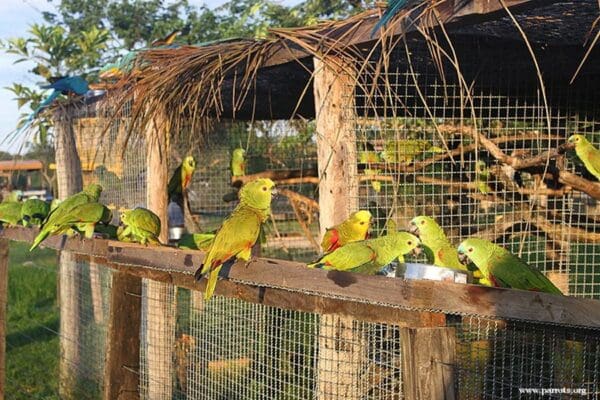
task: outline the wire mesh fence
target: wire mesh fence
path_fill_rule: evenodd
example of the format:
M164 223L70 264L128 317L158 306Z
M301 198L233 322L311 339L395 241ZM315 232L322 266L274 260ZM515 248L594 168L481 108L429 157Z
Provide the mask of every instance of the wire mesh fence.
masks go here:
M565 294L600 299L600 285L597 259L600 249L597 244L597 201L585 194L559 183L558 171L570 171L589 176L572 152L528 169L518 170L503 162L478 140L479 134L488 139L506 155L512 157L531 158L564 144L572 133L583 133L592 143L600 140L594 116L599 114L593 87L599 76L589 75L579 85L565 89L563 80L546 79L546 97L536 84L523 83L523 77L534 72L530 58L515 60L512 69L497 70L492 60L499 57L513 57L517 50L507 47L506 54L461 53L461 38L453 41L461 61L460 75L446 61L441 68L421 41L410 41L392 52L389 70L384 75L376 68L382 60L375 56L371 67L374 72L361 74L356 92L356 141L359 169L359 207L370 210L375 219L375 232L380 234L389 218L405 229L414 216L427 215L435 217L455 245L470 235L488 239L504 246L547 274ZM542 64L544 73L559 67L555 64ZM472 43L463 47L473 50Z
M349 316L300 311L251 303L239 299L217 296L206 304L199 293L164 283L145 280L140 344L139 391L142 399L363 399L382 400L407 398L414 382L405 356L430 352L426 347L412 348L406 332L412 330L402 322L368 322ZM441 330L454 343L447 359L432 359L420 367L427 371L438 367L452 370L452 380L447 392L460 399L554 398L559 399L594 398L600 390L600 329L579 327L465 315L446 314L436 327L419 329ZM58 337L60 348L54 348L61 379L54 390L63 398L96 399L102 396L105 343L111 270L104 265L90 262L79 256L63 252L60 295L62 300L60 331L49 325L41 326ZM175 324L163 316L163 309L173 313ZM542 395L540 390L556 390Z

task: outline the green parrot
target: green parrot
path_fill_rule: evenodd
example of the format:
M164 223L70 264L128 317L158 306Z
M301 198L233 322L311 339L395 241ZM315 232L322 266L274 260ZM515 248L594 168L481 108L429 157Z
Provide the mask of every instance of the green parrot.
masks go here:
M271 213L271 198L276 194L275 183L267 178L260 178L247 183L239 191L239 203L228 218L224 222L217 232L213 241L207 252L204 262L196 272L195 276L198 281L205 275L209 274L206 290L204 296L205 300L210 300L214 291L219 272L223 264L234 258L247 261L251 258L251 250L259 236L262 224L266 222Z
M187 189L191 183L196 166L196 160L192 155L185 157L181 164L176 168L168 184L168 197L170 201L176 201L182 198L183 191Z
M475 179L477 186L478 190L483 194L487 194L493 192L488 183L490 179L490 172L486 164L483 160L478 160L475 166Z
M237 148L232 151L231 166L231 173L233 177L238 177L246 175L246 168L245 155L246 151L242 148Z
M403 256L409 253L421 243L418 238L412 234L407 232L395 232L374 239L370 239L349 243L323 256L318 260L308 265L309 268L319 268L327 270L333 270L346 271L370 275L374 275L387 265L396 259L404 262Z
M556 294L563 294L548 278L539 271L505 249L487 240L476 238L469 238L462 242L458 248L458 253L464 257L468 257L479 269L485 278L495 286L526 290L537 291Z
M456 248L451 243L446 236L443 230L432 217L425 216L420 216L413 218L410 222L410 231L419 237L425 250L429 260L433 265L467 271L467 267L460 262Z
M159 245L161 244L158 238L161 230L161 222L159 217L155 213L145 208L139 207L132 210L125 211L121 214L120 219L124 226L124 228L118 232L118 240L126 242L136 242L145 245L149 243Z
M64 215L68 214L72 209L78 205L97 202L102 192L102 187L97 184L90 184L83 189L83 191L71 196L63 201L53 210L49 213L43 224L39 233L34 240L30 250L31 251L37 247L49 234L58 234L56 226L58 220L62 219ZM60 233L66 233L61 231Z
M38 199L27 199L23 204L21 210L21 214L22 224L26 227L32 225L41 226L43 222L48 215L50 211L50 204L42 200Z
M17 225L21 219L21 211L23 203L11 201L8 201L0 203L0 222L1 222L10 226Z
M112 218L112 211L102 204L96 202L92 202L78 205L72 208L67 212L56 218L53 225L54 231L50 234L59 234L67 232L71 229L81 234L88 239L92 238L97 224L109 224Z
M442 148L435 146L431 143L429 141L416 139L405 139L386 142L384 152L382 152L381 156L387 163L397 163L407 165L411 164L416 157L424 153L441 153L445 151Z
M568 142L574 144L576 154L583 163L587 170L599 180L600 180L600 150L596 149L583 135L576 134L568 137Z
M58 199L53 199L50 204L50 212L54 211L62 201Z
M184 249L199 250L207 251L210 246L215 236L215 233L195 233L191 234L184 234L178 242L177 247Z
M363 164L367 164L367 168L371 164L381 163L382 161L380 154L376 152L372 144L367 141L364 146L365 148L364 150L360 151L358 155L359 163ZM371 185L373 189L376 193L380 193L382 185L381 181L375 180L371 180ZM362 171L366 175L380 175L382 170L377 169L366 168Z
M321 246L324 252L330 252L348 243L355 241L363 240L367 238L372 219L371 213L367 210L359 210L352 213L347 219L335 226L327 229L322 239Z

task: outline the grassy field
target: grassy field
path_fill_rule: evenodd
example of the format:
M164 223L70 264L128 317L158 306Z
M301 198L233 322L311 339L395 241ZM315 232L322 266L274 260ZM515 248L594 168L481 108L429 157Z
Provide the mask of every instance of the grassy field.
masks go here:
M30 254L26 244L12 242L10 249L7 336L6 399L58 399L57 391L59 342L57 334L59 327L59 316L57 300L57 257L55 252L47 249L39 249Z

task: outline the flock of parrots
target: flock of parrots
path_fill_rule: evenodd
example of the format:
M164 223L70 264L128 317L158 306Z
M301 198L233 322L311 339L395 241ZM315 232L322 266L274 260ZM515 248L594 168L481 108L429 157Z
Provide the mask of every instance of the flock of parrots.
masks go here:
M433 218L419 215L410 221L407 231L398 231L388 224L387 234L373 239L367 239L372 217L370 211L360 210L351 214L348 219L326 230L321 244L324 254L307 267L370 274L376 274L393 261L410 253L418 247L423 249L431 264L463 271L471 269L479 284L561 294L560 290L542 273L505 249L489 241L473 237L465 240L456 248L450 242L442 229ZM0 221L7 225L39 226L40 229L29 250L36 249L49 235L78 234L91 239L96 234L121 241L160 245L161 220L151 211L141 207L120 212L120 226L111 225L112 209L98 202L102 191L101 185L93 183L61 202L48 203L38 199L29 199L23 202L9 197L0 204ZM184 235L177 245L182 248L206 250L206 258L195 274L196 279L208 278L204 299L210 299L214 291L220 269L224 263L234 259L249 261L251 250L259 237L262 226L270 216L272 197L276 194L275 183L269 178L258 178L243 185L238 194L239 203L216 232ZM193 156L187 156L173 173L167 188L170 201L180 199L191 183L196 164ZM575 151L590 173L600 180L600 153L583 135L573 135L567 140L575 146ZM245 150L236 148L232 153L231 168L233 176L245 176Z

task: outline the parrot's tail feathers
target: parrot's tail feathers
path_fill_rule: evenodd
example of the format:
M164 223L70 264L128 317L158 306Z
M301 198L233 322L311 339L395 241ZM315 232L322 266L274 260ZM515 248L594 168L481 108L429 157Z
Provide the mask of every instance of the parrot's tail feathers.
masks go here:
M32 245L29 250L32 251L39 246L39 244L45 240L49 234L49 231L45 230L42 230L36 237L33 242Z
M201 265L196 271L194 275L195 279L198 281L200 281L204 275L204 273L202 271L204 267L204 265Z
M209 277L208 275L208 279L204 295L204 300L207 301L211 298L215 290L218 277L221 267L219 266L211 271Z
M371 38L378 30L387 25L387 24L406 4L408 0L393 0L388 2L388 6L381 18L378 22L373 29L371 33Z

